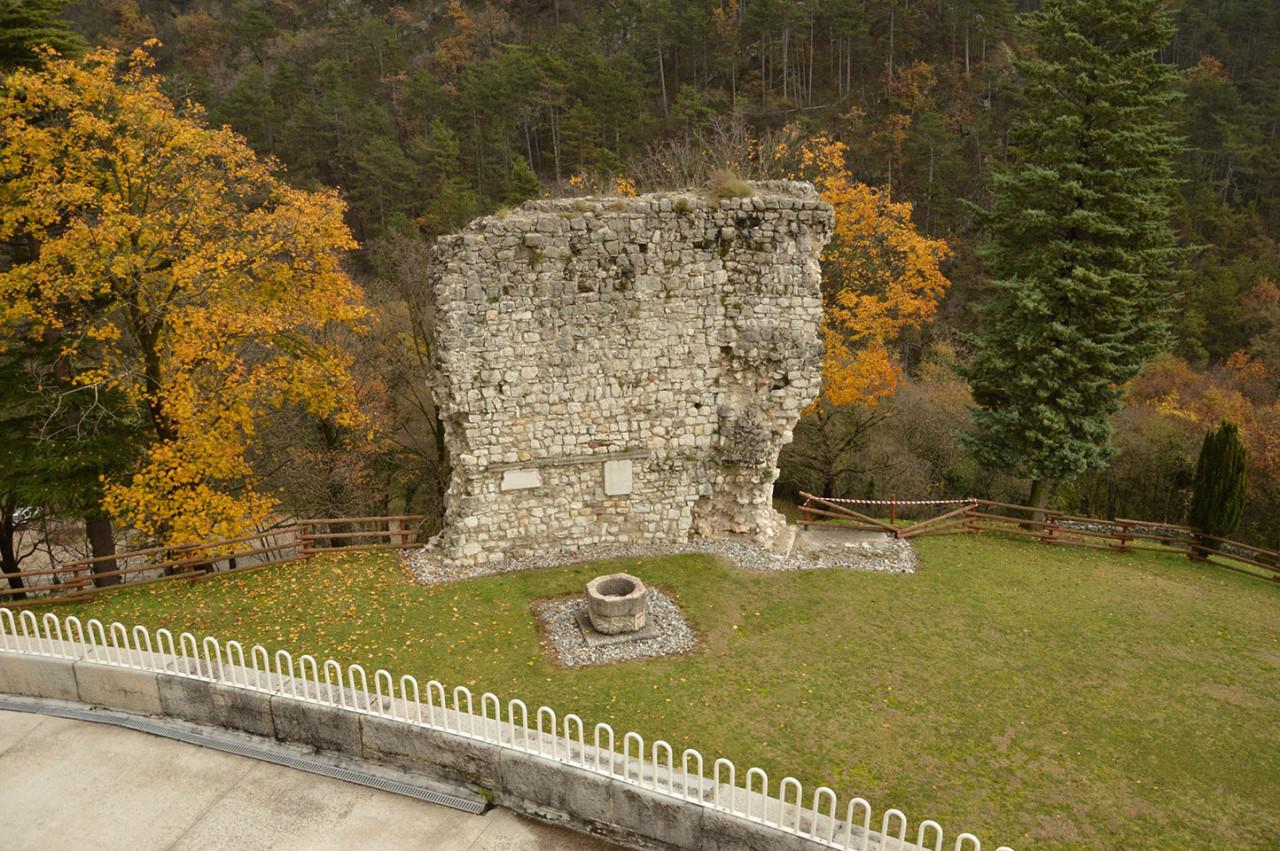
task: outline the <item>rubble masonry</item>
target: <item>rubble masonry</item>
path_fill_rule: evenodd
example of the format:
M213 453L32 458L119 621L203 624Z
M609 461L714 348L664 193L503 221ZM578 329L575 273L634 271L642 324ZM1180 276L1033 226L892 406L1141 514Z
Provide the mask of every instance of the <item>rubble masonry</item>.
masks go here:
M833 213L807 183L756 183L753 196L715 200L691 193L529 202L509 213L482 218L437 243L429 283L434 301L439 378L436 394L452 468L444 531L432 544L441 557L464 565L495 562L604 543L677 543L695 536L741 535L767 545L786 524L770 505L779 450L820 385L822 307L819 258L833 227Z

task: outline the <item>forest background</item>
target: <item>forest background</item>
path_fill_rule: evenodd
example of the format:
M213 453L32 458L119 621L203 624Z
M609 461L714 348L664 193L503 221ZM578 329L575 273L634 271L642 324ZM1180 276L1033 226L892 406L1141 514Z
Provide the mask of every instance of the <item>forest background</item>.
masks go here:
M978 251L984 239L980 211L991 204L992 173L1008 156L1008 131L1019 110L1015 57L1027 49L1016 16L1037 4L1002 0L539 0L480 4L314 0L103 0L68 4L58 12L85 41L128 53L147 41L170 100L202 104L212 126L229 125L260 156L280 161L286 182L306 190L338 188L356 241L345 262L372 314L365 331L335 340L349 355L364 421L357 427L301 406L287 406L257 426L249 459L256 488L279 499L281 513L317 517L417 511L438 518L447 481L441 431L428 392L433 351L421 282L432 239L474 218L539 196L703 186L723 167L753 179L795 173L798 161L856 203L852 180L905 205L896 208L933 252L945 280L886 334L875 381L859 380L861 392L830 396L803 420L783 458L779 492L863 497L975 496L1025 502L1027 483L979 464L957 435L971 423L971 396L962 372L987 286ZM1224 418L1238 423L1249 452L1249 499L1238 538L1266 546L1280 545L1280 108L1280 6L1269 0L1174 0L1175 37L1158 58L1178 69L1180 95L1168 116L1184 139L1173 223L1184 252L1177 271L1171 347L1130 384L1113 423L1115 453L1108 466L1057 486L1051 504L1084 514L1183 522L1202 436ZM15 491L3 500L6 535L32 500Z

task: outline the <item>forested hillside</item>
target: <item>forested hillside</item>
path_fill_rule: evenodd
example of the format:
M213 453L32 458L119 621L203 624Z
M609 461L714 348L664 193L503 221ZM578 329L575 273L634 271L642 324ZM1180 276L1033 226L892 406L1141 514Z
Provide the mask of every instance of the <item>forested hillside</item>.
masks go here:
M966 495L1026 498L1026 484L979 463L955 434L971 423L969 388L961 374L982 321L974 307L987 293L982 211L992 206L993 171L1008 158L1011 126L1025 109L1015 59L1031 50L1019 15L1037 4L994 0L543 0L499 2L345 2L341 0L82 0L60 12L88 42L130 51L149 39L169 97L203 104L212 125L229 124L260 155L279 159L287 181L303 189L339 188L358 247L349 264L381 322L347 346L380 438L369 442L300 409L274 419L261 433L257 465L293 511L354 512L391 504L436 510L442 490L438 428L424 387L432 345L421 321L420 280L430 238L484 214L541 194L626 191L704 183L717 167L730 166L747 178L790 170L778 151L819 139L837 143L847 174L906 203L918 234L950 247L940 269L950 283L931 323L902 323L890 346L902 378L883 394L825 411L803 424L785 460L780 490L806 488L838 495ZM1244 519L1248 537L1275 545L1280 539L1280 132L1280 6L1271 0L1170 0L1176 32L1157 58L1176 70L1176 94L1164 117L1180 140L1172 223L1182 251L1173 273L1169 348L1128 385L1124 405L1112 419L1117 451L1107 467L1059 485L1052 499L1062 507L1090 513L1182 521L1201 436L1225 417L1238 423L1249 451L1251 499Z

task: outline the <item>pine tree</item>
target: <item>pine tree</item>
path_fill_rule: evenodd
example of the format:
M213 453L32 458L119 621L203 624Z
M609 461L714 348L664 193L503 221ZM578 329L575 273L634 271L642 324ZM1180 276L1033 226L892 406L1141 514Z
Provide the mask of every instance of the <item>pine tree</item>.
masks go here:
M83 38L71 29L70 24L59 16L69 0L0 0L0 69L10 69L21 66L34 67L41 61L33 49L42 45L50 47L64 56L80 55L86 45Z
M1046 505L1053 483L1105 465L1110 453L1110 416L1119 406L1122 385L1166 344L1169 282L1177 252L1169 223L1174 161L1181 145L1168 118L1176 70L1157 62L1155 55L1173 33L1163 0L1048 0L1040 10L1024 17L1036 49L1016 62L1025 82L1023 112L1012 132L1010 162L994 175L995 202L984 215L992 236L983 257L992 278L991 292L980 307L983 329L966 372L977 404L974 431L964 437L984 464L1032 479L1031 501L1037 508Z
M139 455L138 420L121 392L103 387L76 387L70 379L75 366L60 354L58 335L51 334L37 340L23 340L11 335L0 348L0 407L0 571L10 575L21 569L21 560L31 554L30 540L22 551L18 548L16 514L20 508L35 508L62 518L83 517L93 557L115 554L111 522L101 509L103 477L124 474ZM115 562L105 561L92 566L94 575L115 570ZM94 580L99 585L117 584L119 576L108 575ZM10 576L10 588L21 588L21 579Z
M451 128L437 116L432 119L426 135L416 140L411 147L410 156L422 166L428 188L437 188L449 179L458 177L461 171L459 141Z
M1240 438L1237 426L1230 421L1223 421L1218 428L1206 433L1197 464L1189 516L1190 525L1204 534L1221 538L1231 534L1238 526L1244 510L1247 478L1246 465L1246 450Z
M561 131L562 145L568 164L572 167L583 169L590 167L595 156L600 129L596 117L591 109L581 101L575 101L566 114Z
M484 212L482 200L466 180L460 177L446 179L433 193L427 204L422 219L421 230L426 236L433 237L459 229Z
M506 203L513 206L533 198L537 198L542 192L541 184L536 174L523 157L515 156L513 160L505 199Z

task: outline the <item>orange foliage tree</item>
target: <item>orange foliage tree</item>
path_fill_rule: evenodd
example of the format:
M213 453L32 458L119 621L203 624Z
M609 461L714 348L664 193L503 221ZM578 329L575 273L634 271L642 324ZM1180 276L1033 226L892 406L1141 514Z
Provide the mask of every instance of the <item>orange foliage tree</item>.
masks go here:
M823 391L798 427L796 444L788 449L784 461L794 469L808 470L825 497L834 495L839 478L858 469L853 457L871 427L886 416L879 403L895 391L903 373L892 349L904 331L921 327L932 318L949 284L940 266L950 252L945 241L920 235L911 221L911 204L892 201L887 192L854 180L847 166L847 145L824 134L804 139L792 127L789 140L775 144L771 156L786 165L791 176L810 180L835 212L835 232L823 255L824 325Z
M824 400L832 405L872 407L895 390L902 372L892 356L892 345L905 330L921 327L931 319L949 283L940 266L951 251L945 241L922 236L911 222L912 205L891 200L887 193L854 180L846 166L847 145L821 133L790 150L780 149L774 155L798 157L797 174L813 182L824 200L832 206L836 215L834 235L824 254L825 325Z
M347 356L327 340L326 328L358 325L365 313L361 293L340 267L342 254L356 245L343 221L344 205L334 192L305 192L282 183L275 163L259 161L242 139L228 129L210 129L197 106L176 107L164 94L148 53L139 50L126 59L102 49L77 62L50 55L41 70L16 70L5 78L0 121L0 242L24 247L0 274L0 346L19 346L25 340L53 341L72 370L71 385L84 392L112 389L137 406L148 426L146 453L131 474L105 484L105 506L116 518L166 543L236 535L267 518L275 501L257 488L248 456L257 426L269 411L290 404L349 427L358 423Z

